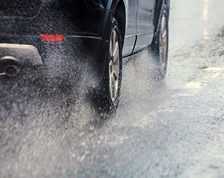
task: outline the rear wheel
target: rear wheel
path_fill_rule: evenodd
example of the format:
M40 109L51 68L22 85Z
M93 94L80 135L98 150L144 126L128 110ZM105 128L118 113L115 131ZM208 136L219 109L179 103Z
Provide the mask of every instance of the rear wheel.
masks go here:
M106 63L105 71L103 79L101 83L100 91L98 96L99 96L98 104L100 113L101 112L111 113L116 110L119 102L121 84L122 74L122 44L121 33L119 27L118 22L115 18L112 20L112 24L111 29L109 35L109 41L108 52L107 56Z
M119 41L118 32L115 28L114 30L113 28L110 41L109 58L109 82L110 98L113 103L118 97L120 88L120 59L120 52L119 45L120 47Z

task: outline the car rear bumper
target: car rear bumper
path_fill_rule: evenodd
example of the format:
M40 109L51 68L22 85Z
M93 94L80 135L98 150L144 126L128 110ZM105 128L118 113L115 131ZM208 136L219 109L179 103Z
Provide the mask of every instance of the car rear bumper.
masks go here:
M57 54L62 56L64 53L65 57L64 55L65 60L69 57L75 58L75 56L80 57L87 57L97 61L103 45L103 40L99 37L89 36L71 35L65 36L64 40L61 42L47 42L42 39L39 35L32 35L20 36L14 35L0 34L0 46L1 52L0 56L5 55L7 50L7 55L10 55L10 50L12 53L12 48L13 50L13 54L11 55L19 55L19 58L23 58L21 56L23 55L18 51L23 51L24 56L25 54L25 50L32 51L34 51L34 47L36 49L35 53L38 53L44 63L48 64L48 58L50 54ZM15 48L20 48L16 50L15 49Z
M37 49L33 46L32 45L18 44L0 43L0 60L6 58L6 57L11 58L13 57L15 59L20 63L22 64L33 65L40 65L44 63L42 61L40 55Z
M94 75L96 79L100 81L102 78L105 66L105 61L99 56L104 55L105 51L105 44L101 37L71 35L66 36L62 42L47 42L43 40L40 36L18 36L12 35L0 34L0 59L6 56L10 56L17 59L22 65L39 65L43 64L46 65L61 66L73 64L78 63L76 64L88 63L94 71Z

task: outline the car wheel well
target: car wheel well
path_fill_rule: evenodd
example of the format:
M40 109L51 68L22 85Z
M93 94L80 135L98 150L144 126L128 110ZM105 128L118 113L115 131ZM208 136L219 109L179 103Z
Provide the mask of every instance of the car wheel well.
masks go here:
M157 30L158 26L157 27L158 23L160 16L161 10L163 6L164 5L168 7L167 11L168 15L169 13L170 0L159 0L161 1L156 1L154 13L154 17L153 22L155 29L154 33L156 33L158 29Z
M124 3L123 1L119 1L119 2L116 7L114 14L114 16L118 22L121 33L122 41L122 45L123 45L125 34L126 23L124 22L126 22L125 7Z

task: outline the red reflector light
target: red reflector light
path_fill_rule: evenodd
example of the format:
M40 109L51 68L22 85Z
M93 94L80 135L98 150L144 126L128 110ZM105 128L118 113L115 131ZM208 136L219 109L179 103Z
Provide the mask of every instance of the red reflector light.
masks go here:
M64 39L64 35L58 34L40 34L40 37L44 40L48 42L62 42Z

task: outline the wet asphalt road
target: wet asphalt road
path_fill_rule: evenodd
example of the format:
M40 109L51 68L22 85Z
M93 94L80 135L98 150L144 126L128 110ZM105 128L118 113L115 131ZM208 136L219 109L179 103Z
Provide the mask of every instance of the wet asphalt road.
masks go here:
M76 80L84 77L88 82L88 77L82 69L77 68L77 75L72 75L64 68L37 70L33 73L32 69L26 69L26 75L10 80L1 77L0 96L1 100L0 109L0 177L107 177L119 178L124 177L224 177L224 84L223 80L224 74L224 13L222 8L224 4L223 0L188 0L171 0L169 65L167 75L164 81L154 81L152 77L153 66L149 55L145 52L124 60L122 91L120 104L116 113L109 118L103 119L96 113L85 94L88 89L85 80Z

